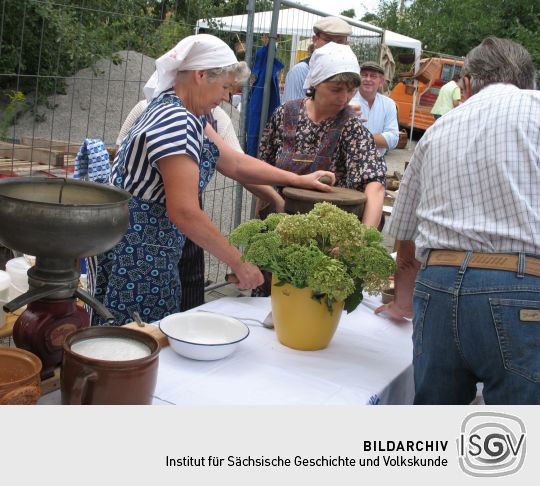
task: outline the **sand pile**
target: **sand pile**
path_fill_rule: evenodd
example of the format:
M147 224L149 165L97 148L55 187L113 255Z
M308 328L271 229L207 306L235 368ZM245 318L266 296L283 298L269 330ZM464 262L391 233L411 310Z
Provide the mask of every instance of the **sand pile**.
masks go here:
M66 95L55 94L48 97L47 103L38 105L37 110L40 121L36 121L34 115L28 112L19 118L15 127L14 137L19 139L22 135L38 138L65 140L79 144L85 138L101 138L108 144L113 145L122 123L131 109L143 96L142 88L155 69L154 59L134 51L118 51L117 56L123 61L116 65L106 58L96 62L95 69L85 68L66 80Z

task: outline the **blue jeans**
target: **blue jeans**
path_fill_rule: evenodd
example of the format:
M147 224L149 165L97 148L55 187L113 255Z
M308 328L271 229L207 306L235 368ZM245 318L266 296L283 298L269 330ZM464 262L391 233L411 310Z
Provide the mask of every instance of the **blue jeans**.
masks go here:
M486 404L540 404L540 277L514 272L494 270L466 268L467 257L462 267L427 266L419 271L414 292L413 347L414 352L415 404L469 404L475 396L477 382L484 382L483 394Z

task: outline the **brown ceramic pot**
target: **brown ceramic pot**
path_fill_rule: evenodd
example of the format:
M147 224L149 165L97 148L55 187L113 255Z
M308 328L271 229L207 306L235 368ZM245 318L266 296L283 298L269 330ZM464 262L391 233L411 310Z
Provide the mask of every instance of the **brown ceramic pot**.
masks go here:
M61 371L61 395L63 404L116 405L140 405L151 404L157 380L159 345L158 341L152 336L136 330L120 327L108 327L104 326L84 329L75 332L66 337L64 344L64 354ZM142 358L123 361L104 360L92 358L78 354L71 349L72 345L79 341L102 337L134 339L148 346L151 354Z
M384 289L381 293L382 299L383 304L387 304L393 301L394 299L394 289L392 288L386 288L388 289Z
M285 212L289 214L306 213L312 210L315 204L321 202L329 202L337 206L343 210L357 215L361 219L367 198L364 193L352 189L337 187L332 187L330 192L322 192L314 190L290 187L283 188L283 195L285 202Z
M42 367L41 362L37 356L25 350L17 348L0 348L0 405L27 405L36 404L41 394L40 383L40 374Z

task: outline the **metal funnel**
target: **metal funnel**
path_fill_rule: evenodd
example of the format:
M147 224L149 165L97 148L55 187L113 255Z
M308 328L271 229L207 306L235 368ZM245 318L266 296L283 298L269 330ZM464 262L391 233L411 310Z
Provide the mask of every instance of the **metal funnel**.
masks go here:
M131 194L120 189L102 184L68 179L27 177L0 180L0 243L11 249L32 255L57 259L72 259L96 255L113 247L121 238L127 229L129 220L128 203Z

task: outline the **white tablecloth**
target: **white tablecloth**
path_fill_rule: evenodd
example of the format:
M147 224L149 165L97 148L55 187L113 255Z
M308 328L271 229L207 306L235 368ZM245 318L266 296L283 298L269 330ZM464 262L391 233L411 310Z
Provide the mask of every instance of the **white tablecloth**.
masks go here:
M297 351L279 344L274 331L248 321L250 334L228 358L212 362L196 361L179 356L169 347L162 350L160 355L159 374L155 395L156 403L165 402L184 405L294 405L325 404L411 404L413 396L411 322L398 323L373 314L373 309L380 304L380 299L366 296L363 303L351 314L343 314L337 330L328 348L318 351ZM200 309L216 311L233 316L257 318L262 321L270 311L270 298L225 298L205 304Z
M274 331L246 320L251 333L228 358L216 361L196 361L179 356L168 346L160 352L158 378L153 404L204 405L279 405L370 404L412 404L413 392L411 322L395 322L373 314L373 309L380 305L380 299L366 295L362 304L351 314L343 314L337 330L328 348L318 351L297 351L279 344ZM199 308L239 317L250 317L263 321L271 309L270 298L224 298L205 304ZM60 404L60 391L58 391L40 398L42 404Z

